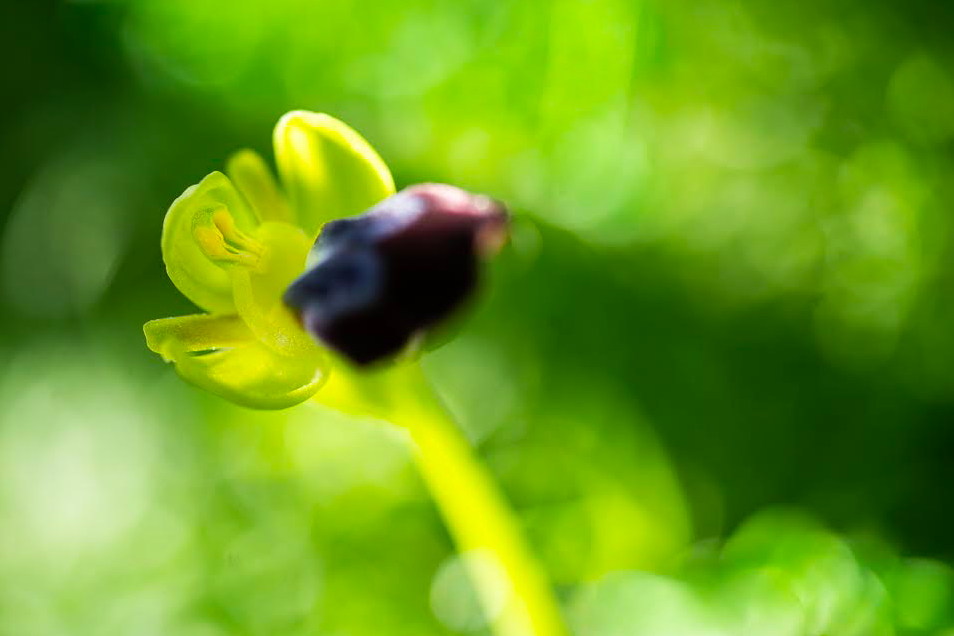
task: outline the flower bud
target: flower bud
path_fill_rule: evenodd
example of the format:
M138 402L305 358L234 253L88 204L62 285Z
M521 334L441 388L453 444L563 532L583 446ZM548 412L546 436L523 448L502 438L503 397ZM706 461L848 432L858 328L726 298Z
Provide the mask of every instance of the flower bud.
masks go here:
M475 195L446 184L415 185L391 196L361 215L330 222L324 225L313 249L314 266L288 287L283 301L297 312L305 329L322 342L358 364L368 364L397 353L416 335L448 317L476 289L480 258L494 253L506 241L507 214L501 205L484 196Z

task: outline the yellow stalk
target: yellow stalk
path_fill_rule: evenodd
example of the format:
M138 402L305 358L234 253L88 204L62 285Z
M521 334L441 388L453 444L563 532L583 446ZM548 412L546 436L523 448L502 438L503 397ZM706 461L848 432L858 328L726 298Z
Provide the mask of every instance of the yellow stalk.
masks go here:
M414 444L414 456L421 475L441 513L450 532L461 552L479 551L482 556L492 555L503 577L494 576L472 560L465 559L471 578L486 612L498 612L489 616L497 636L566 636L558 605L544 574L531 554L517 521L489 473L475 456L473 450L441 403L429 388L418 393L416 407L401 409L401 425L407 429ZM502 586L506 601L501 610L499 603Z

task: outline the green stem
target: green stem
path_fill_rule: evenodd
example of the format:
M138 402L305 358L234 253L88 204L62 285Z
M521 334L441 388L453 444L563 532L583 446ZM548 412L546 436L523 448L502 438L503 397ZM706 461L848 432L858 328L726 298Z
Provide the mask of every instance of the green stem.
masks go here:
M414 445L414 455L421 475L439 509L460 552L492 557L492 568L477 559L464 559L484 609L498 636L566 636L558 605L542 571L531 554L516 520L488 472L475 456L471 447L431 388L418 364L407 363L359 373L344 364L338 365L316 397L316 401L342 412L386 420L407 430ZM500 609L501 592L505 602Z
M417 392L410 408L402 409L400 422L408 431L415 445L415 457L422 477L441 512L449 530L461 552L475 551L494 557L496 570L505 576L495 576L473 561L465 559L477 592L498 636L566 636L558 605L543 573L533 557L524 539L518 523L485 467L476 458L471 447L432 390L423 383ZM501 591L506 593L506 603L500 608Z

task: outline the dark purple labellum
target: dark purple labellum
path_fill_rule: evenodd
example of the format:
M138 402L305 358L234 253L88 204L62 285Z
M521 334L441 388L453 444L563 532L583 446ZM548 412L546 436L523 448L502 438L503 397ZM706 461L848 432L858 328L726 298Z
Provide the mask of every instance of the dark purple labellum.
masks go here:
M322 229L314 248L318 263L290 285L284 296L285 304L298 312L304 328L319 340L359 364L369 364L400 352L411 338L449 316L476 288L480 257L496 251L506 239L507 214L502 206L485 197L443 184L423 184L407 188L385 200L361 215L329 222Z

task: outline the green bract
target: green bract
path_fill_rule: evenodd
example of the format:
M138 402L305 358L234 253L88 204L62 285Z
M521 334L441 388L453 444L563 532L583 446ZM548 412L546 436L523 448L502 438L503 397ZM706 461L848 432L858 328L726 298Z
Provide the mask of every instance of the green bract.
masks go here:
M306 258L323 223L335 218L357 214L394 193L394 183L386 164L360 135L337 119L324 114L296 111L284 115L274 130L274 147L283 189L279 187L263 159L250 150L239 151L227 162L227 175L215 171L174 200L164 219L161 247L169 278L186 297L209 313L154 320L143 326L149 348L173 363L181 378L242 405L260 408L285 408L310 398L328 376L329 356L307 335L281 300L284 290L305 268Z

